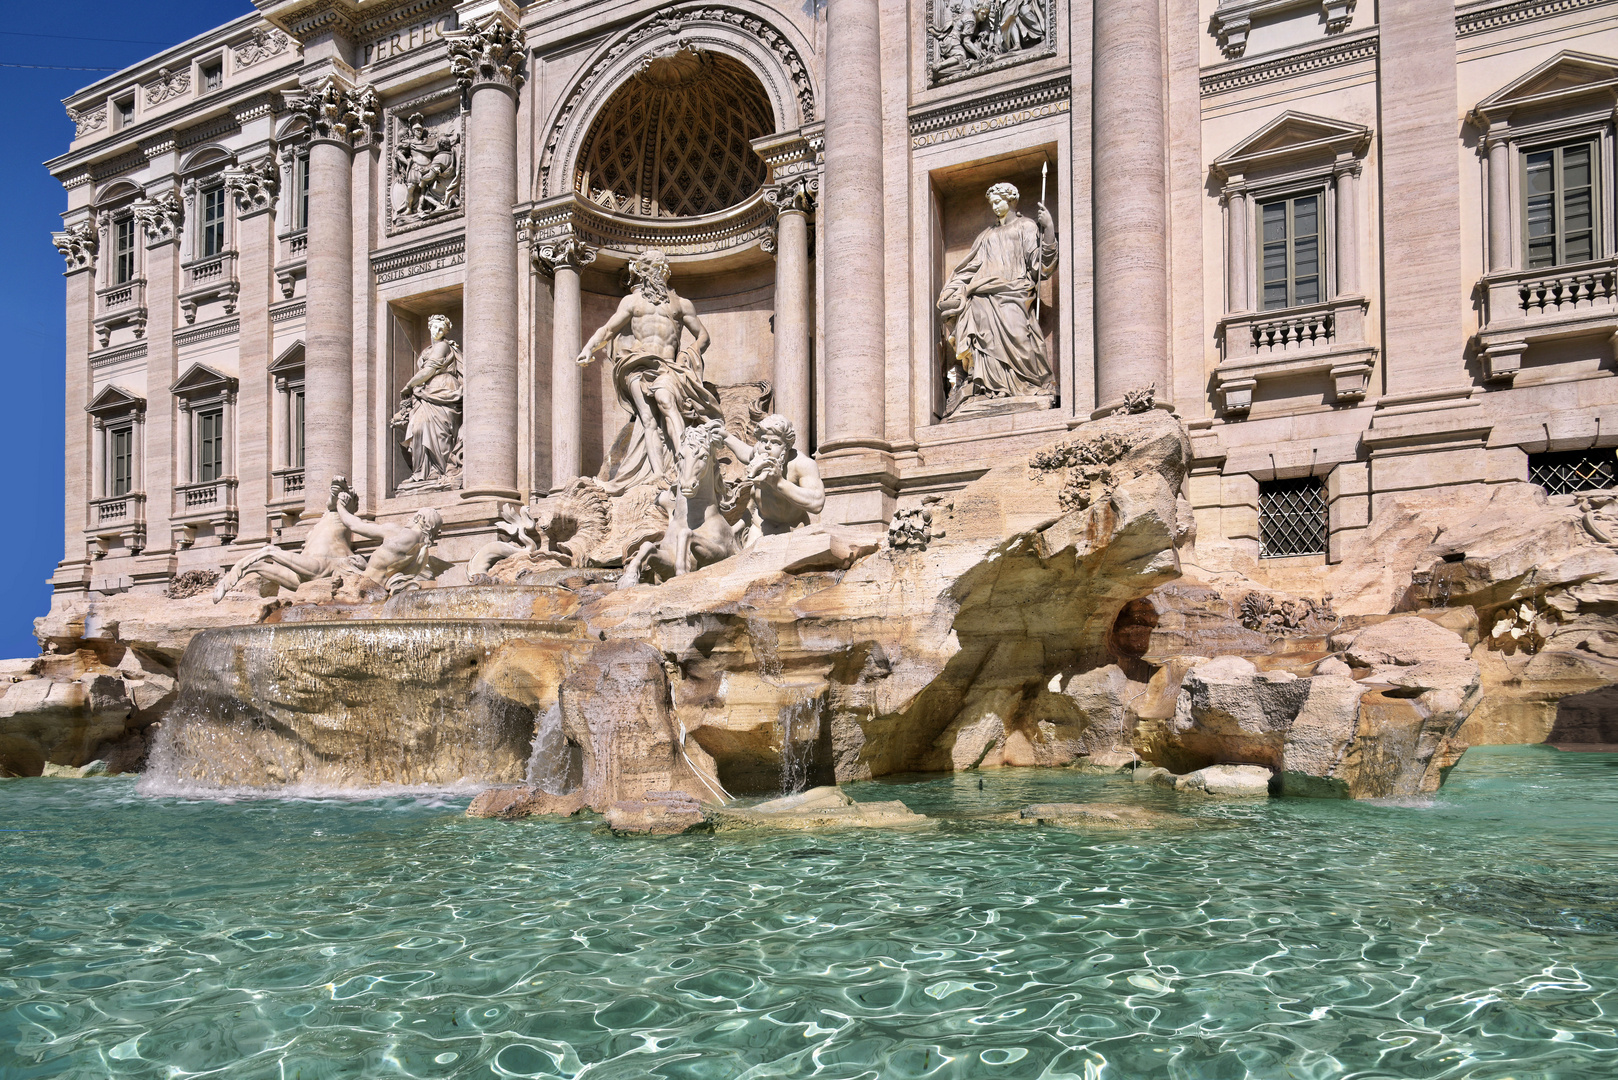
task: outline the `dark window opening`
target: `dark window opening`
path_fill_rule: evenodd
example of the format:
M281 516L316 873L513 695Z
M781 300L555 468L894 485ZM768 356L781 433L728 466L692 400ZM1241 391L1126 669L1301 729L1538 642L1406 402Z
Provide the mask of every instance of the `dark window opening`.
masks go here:
M1261 482L1259 496L1260 558L1266 558L1325 554L1327 548L1328 520L1324 485L1319 477L1302 478Z
M223 459L224 437L222 407L199 413L198 421L197 482L209 482L219 480L223 474Z
M200 257L213 257L221 254L225 251L226 193L223 187L216 187L203 193L203 208L201 233L202 249Z
M133 469L133 426L122 426L108 431L108 473L105 491L109 497L123 497L132 491Z
M136 223L133 218L122 218L113 223L114 241L114 284L126 284L135 278L135 239Z
M1318 193L1260 203L1263 310L1276 310L1319 303L1322 298L1321 256L1322 242L1321 197Z
M200 69L202 92L207 93L220 89L223 82L222 63L216 61L202 65Z
M1565 494L1618 487L1618 458L1612 448L1562 452L1552 452L1529 455L1529 481L1542 487L1551 495Z

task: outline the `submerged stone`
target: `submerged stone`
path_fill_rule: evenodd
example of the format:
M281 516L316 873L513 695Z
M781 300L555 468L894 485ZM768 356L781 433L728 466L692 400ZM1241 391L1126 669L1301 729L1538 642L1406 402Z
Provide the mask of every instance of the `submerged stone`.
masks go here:
M1196 819L1184 815L1121 803L1047 803L1028 806L1021 811L1020 817L1038 824L1074 828L1091 828L1115 830L1130 830L1139 828L1182 827L1195 826Z

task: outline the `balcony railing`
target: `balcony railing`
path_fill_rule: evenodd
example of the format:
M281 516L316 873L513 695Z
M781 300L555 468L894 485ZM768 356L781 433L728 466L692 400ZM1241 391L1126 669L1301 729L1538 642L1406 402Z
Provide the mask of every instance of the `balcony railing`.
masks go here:
M272 501L301 501L305 485L305 470L300 466L274 470Z
M1496 384L1510 384L1518 373L1524 356L1535 342L1566 338L1603 337L1618 333L1618 259L1610 258L1550 269L1505 271L1489 274L1478 284L1483 300L1482 325L1475 340L1485 379Z
M133 326L136 338L143 336L147 318L145 290L146 282L142 279L136 279L98 290L96 312L94 322L100 347L105 349L110 343L113 330L122 326Z
M1226 413L1246 413L1251 407L1254 389L1264 380L1313 375L1329 380L1329 401L1340 403L1361 400L1365 395L1375 350L1365 339L1365 322L1369 302L1360 295L1338 297L1323 303L1270 312L1234 312L1223 317L1216 332L1224 355L1214 377Z
M1254 349L1260 353L1282 351L1290 348L1305 347L1328 342L1334 337L1335 315L1331 310L1314 310L1302 314L1255 321L1252 327Z
M183 265L184 282L178 299L187 322L194 322L201 304L217 299L223 299L225 314L234 314L238 292L237 273L237 253L226 252L196 260Z
M136 490L122 495L101 497L90 501L87 532L92 539L95 550L105 553L106 545L113 540L121 541L127 548L137 551L145 547L145 516L144 512L145 494Z

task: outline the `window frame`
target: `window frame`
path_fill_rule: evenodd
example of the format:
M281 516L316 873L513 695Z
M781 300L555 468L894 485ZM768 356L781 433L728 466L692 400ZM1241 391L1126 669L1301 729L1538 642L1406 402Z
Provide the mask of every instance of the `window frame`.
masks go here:
M106 428L105 474L102 479L103 498L124 498L134 491L135 445L135 423L132 418ZM119 442L121 437L126 443L120 452ZM120 462L123 466L122 476L118 475Z
M221 91L224 87L225 75L223 54L199 60L197 64L196 83L198 97L207 96ZM209 74L215 75L218 79L213 85L209 85Z
M1258 482L1257 510L1259 553L1259 559L1327 557L1330 547L1330 507L1325 476L1309 475L1300 477L1276 477ZM1266 551L1267 518L1266 511L1266 495L1275 496L1277 487L1283 485L1294 488L1312 487L1318 495L1318 549L1309 551Z
M137 117L137 95L132 91L126 94L116 96L111 99L111 115L114 120L114 130L124 130L134 125Z
M216 176L205 182L199 183L197 195L198 203L197 251L194 256L196 260L219 258L230 251L230 201L221 176ZM208 209L217 196L220 215L213 222L208 219ZM218 237L217 250L208 251L210 238L214 235ZM217 226L217 235L209 231Z
M217 482L225 477L226 458L225 451L225 406L223 400L193 409L194 449L192 456L192 482L202 484Z
M109 286L119 286L131 283L139 279L138 255L139 241L139 228L133 214L128 212L112 216L110 226L112 234L110 277Z
M1327 302L1335 296L1335 283L1327 274L1334 251L1329 250L1328 221L1328 195L1331 185L1328 177L1314 184L1306 184L1284 192L1254 192L1253 200L1252 238L1256 248L1253 264L1254 294L1258 301L1255 310L1267 317L1277 313ZM1264 234L1264 209L1278 203L1284 203L1289 207L1287 218L1289 233L1286 238L1287 252L1287 304L1272 309L1266 306L1265 297L1264 257L1267 244ZM1295 271L1296 237L1291 231L1294 215L1292 208L1298 199L1313 197L1317 200L1315 236L1317 240L1316 267L1317 296L1313 301L1300 301L1296 295L1296 275Z
M1569 133L1562 137L1545 136L1518 141L1515 150L1516 165L1514 178L1516 185L1517 241L1521 270L1550 272L1607 258L1606 228L1608 216L1605 205L1608 184L1603 183L1606 144L1599 132L1587 131L1579 133ZM1564 258L1562 248L1565 241L1565 216L1564 191L1560 185L1562 151L1575 146L1588 146L1591 151L1590 169L1591 213L1590 230L1592 255L1587 259L1571 260ZM1554 179L1558 185L1552 192L1554 224L1552 238L1556 253L1555 262L1538 268L1532 265L1529 200L1533 198L1528 184L1529 156L1546 152L1553 153Z

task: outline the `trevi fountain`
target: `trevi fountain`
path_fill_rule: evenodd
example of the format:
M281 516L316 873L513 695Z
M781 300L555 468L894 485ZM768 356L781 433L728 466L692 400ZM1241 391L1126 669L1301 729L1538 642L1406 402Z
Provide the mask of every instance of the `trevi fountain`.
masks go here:
M298 533L222 541L216 565L176 573L163 588L76 593L37 622L41 655L3 664L0 805L7 885L0 897L0 1077L536 1077L1578 1078L1618 1075L1618 796L1609 755L1618 709L1618 496L1499 481L1467 496L1383 503L1350 552L1283 589L1200 530L1189 487L1207 424L1182 417L1166 387L1144 379L1033 442L998 444L975 475L877 516L828 512L839 488L797 388L717 375L739 369L668 251L635 249L592 334L574 326L563 364L611 390L601 467L526 498L498 497L475 547L447 501L483 482L495 416L478 352L494 340L472 276L463 301L427 309L384 417L406 511L372 513L360 482L310 451ZM973 208L916 317L937 320L939 424L1046 415L1060 405L1049 284L1075 252L1034 168L1009 177L974 172ZM389 222L435 221L485 197L457 133L426 106L396 123ZM1042 5L951 5L931 33L941 80L1043 45ZM683 79L694 54L652 52L643 70ZM569 265L566 237L550 241L559 297Z

